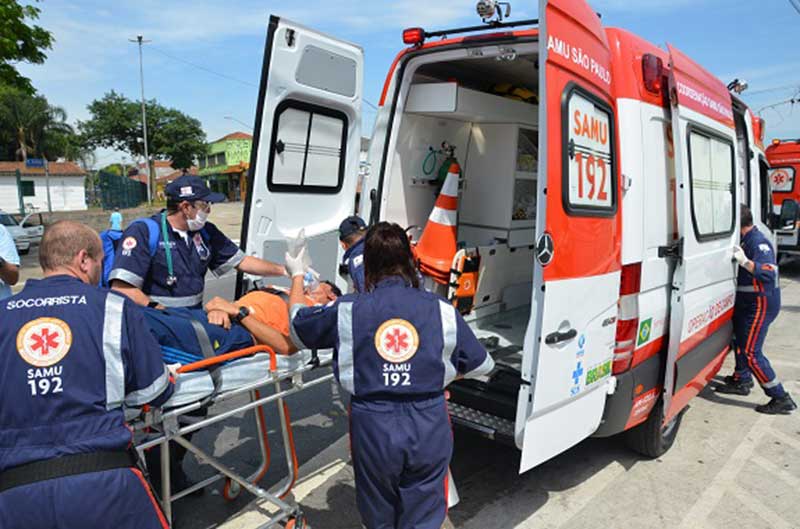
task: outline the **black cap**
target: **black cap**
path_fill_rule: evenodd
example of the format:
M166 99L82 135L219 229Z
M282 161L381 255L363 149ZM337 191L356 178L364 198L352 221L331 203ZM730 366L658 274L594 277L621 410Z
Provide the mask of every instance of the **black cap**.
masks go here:
M196 176L188 175L183 175L167 185L165 191L168 198L177 201L188 201L203 200L210 203L224 202L225 196L220 193L213 193L205 184L202 179Z
M339 230L339 239L343 240L356 232L366 230L367 228L366 224L362 218L358 216L349 216L340 223Z

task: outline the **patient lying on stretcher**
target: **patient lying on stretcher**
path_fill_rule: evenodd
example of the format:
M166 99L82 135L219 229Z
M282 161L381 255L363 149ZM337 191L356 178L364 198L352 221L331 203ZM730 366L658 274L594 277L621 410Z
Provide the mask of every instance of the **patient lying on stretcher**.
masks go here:
M163 310L144 308L145 319L159 344L194 355L207 356L211 351L215 356L257 345L270 346L277 354L288 355L296 351L289 337L289 322L288 291L273 286L252 291L233 303L217 296L205 305L205 309L169 308ZM305 288L305 303L310 306L326 304L338 298L342 292L333 284L326 281L313 288ZM236 318L243 306L251 313L236 323Z

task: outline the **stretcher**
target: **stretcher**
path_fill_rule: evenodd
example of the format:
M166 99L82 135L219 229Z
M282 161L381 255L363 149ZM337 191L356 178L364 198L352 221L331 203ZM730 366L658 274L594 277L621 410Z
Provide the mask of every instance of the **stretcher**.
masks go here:
M160 492L162 507L167 520L172 521L172 502L220 480L224 480L223 496L227 500L234 500L243 489L274 506L277 512L269 522L260 526L265 529L275 527L298 528L306 526L301 507L287 498L298 477L298 465L289 411L285 398L304 389L331 382L334 374L330 373L311 379L308 374L314 369L331 364L331 355L302 351L290 356L278 355L267 346L254 346L217 356L203 357L172 348L163 348L162 353L169 363L181 363L175 382L175 390L169 401L159 408L128 410L127 415L130 423L137 433L137 449L142 457L145 450L160 445L161 488ZM188 440L188 434L213 425L249 410L254 411L262 463L251 475L244 477ZM216 471L214 475L180 491L173 491L170 476L170 441L177 443L195 455L202 464L209 465ZM269 491L257 485L270 467L271 455L264 410L271 403L277 405L288 473L286 477ZM273 394L262 395L262 390L274 388ZM204 418L197 417L198 410L208 412ZM249 397L243 404L241 396ZM224 403L229 406L215 406Z

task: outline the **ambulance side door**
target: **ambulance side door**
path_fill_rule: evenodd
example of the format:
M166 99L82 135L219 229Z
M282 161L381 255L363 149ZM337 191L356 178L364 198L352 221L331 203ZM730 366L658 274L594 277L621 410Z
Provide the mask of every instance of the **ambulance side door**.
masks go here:
M364 57L361 47L331 37L273 15L269 21L256 121L241 244L247 254L282 263L287 246L285 238L296 236L304 227L313 268L325 279L335 279L343 288L347 284L337 273L341 252L337 230L340 222L354 212L361 137L361 112Z
M669 88L675 149L678 244L664 251L666 257L675 259L676 263L672 286L669 340L663 391L665 423L674 417L710 378L723 360L732 336L731 320L735 296L736 265L732 261L732 249L739 239L738 218L739 205L744 197L738 196L736 177L736 136L731 98L724 84L707 72L681 52L669 46L671 68Z
M611 91L611 53L599 18L583 0L541 0L540 5L540 119L538 187L537 244L531 317L524 341L522 375L516 418L516 442L522 450L520 469L521 473L560 453L592 434L600 424L611 379L620 275L620 216L615 109Z

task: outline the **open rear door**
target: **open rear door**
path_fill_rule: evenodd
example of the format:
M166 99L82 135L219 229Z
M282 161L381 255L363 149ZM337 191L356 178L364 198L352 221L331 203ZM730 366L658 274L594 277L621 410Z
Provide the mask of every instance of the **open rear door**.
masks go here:
M669 84L675 152L678 243L660 253L677 261L673 279L668 352L663 391L665 421L672 419L718 370L730 342L732 331L731 319L735 297L735 281L736 265L732 261L732 247L738 240L738 210L741 197L737 197L736 166L736 136L731 98L724 84L672 46L668 46L670 54L670 77Z
M335 279L344 287L344 281L337 274L340 252L337 230L339 223L354 211L361 135L361 109L363 74L363 51L360 47L331 37L273 15L269 23L258 103L248 193L241 242L247 254L283 263L287 237L293 237L304 227L314 268L326 279Z
M522 451L520 473L571 447L594 432L599 426L610 385L620 276L620 225L615 113L611 90L610 51L600 20L583 0L540 0L541 37L539 66L540 98L537 242L532 311L524 346L522 376L516 419L516 440Z

